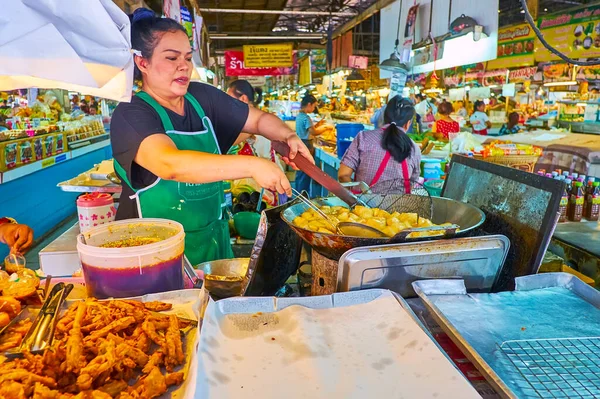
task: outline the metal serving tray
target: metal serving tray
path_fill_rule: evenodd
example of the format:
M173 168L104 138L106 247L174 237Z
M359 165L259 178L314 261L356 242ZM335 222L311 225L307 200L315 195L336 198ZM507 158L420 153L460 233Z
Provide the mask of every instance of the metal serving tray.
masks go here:
M468 292L490 292L501 270L507 255L510 243L507 237L500 235L408 243L356 248L344 253L339 262L337 291L341 292L375 288L389 289L407 298L416 296L411 283L418 280L441 278L463 278Z
M600 293L574 276L564 273L547 273L516 278L516 291L491 294L468 294L463 280L440 280L418 281L413 284L414 289L438 323L502 396L508 398L600 398Z

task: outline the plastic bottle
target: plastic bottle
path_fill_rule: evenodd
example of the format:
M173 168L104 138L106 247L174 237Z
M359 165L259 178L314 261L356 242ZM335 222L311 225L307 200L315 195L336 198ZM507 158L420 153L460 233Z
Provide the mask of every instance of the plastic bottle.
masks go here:
M558 176L560 174L556 171L553 171L551 174L553 178Z
M565 188L561 197L560 205L559 206L559 210L560 214L558 222L562 223L567 221L567 211L569 200L569 189L571 182L570 180L566 179L565 182Z
M582 178L584 182L585 181L587 177L586 175L580 175L579 177L581 180Z
M547 174L546 172L545 177L549 178L553 178L552 174L548 173Z
M583 182L584 198L583 215L586 219L590 216L593 197L593 193L594 189L593 187L593 183L588 181L587 184Z
M564 171L563 170L562 175L566 177L565 178L569 176L569 171Z
M584 215L587 220L592 221L598 221L600 214L600 182L592 182L592 188L586 196L587 201L587 205L586 212Z
M583 214L584 197L583 188L583 184L580 182L574 182L570 195L569 201L567 209L567 217L569 221L580 222L582 218Z
M574 180L575 179L576 180L579 176L579 174L574 172L573 174L572 172L572 176Z

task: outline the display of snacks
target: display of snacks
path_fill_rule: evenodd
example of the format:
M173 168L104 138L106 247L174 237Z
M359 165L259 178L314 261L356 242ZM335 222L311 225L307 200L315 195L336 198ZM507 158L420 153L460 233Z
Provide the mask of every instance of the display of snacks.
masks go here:
M496 141L484 146L482 151L474 153L477 155L479 155L485 158L487 157L502 156L523 155L542 156L542 148L531 145L525 144L514 144L507 142Z
M170 315L157 313L154 309L169 309L168 304L152 302L148 308L145 303L129 300L114 300L103 302L91 298L71 305L58 321L54 341L50 350L43 354L26 354L24 359L7 360L0 364L1 383L0 397L31 398L61 398L65 397L98 398L156 398L166 393L170 387L180 385L184 378L183 365L190 360L186 331L192 321Z
M106 133L101 121L95 118L72 122L62 122L56 125L43 126L32 129L17 129L0 132L0 172L5 172L21 166L48 158L67 151L68 143L92 138Z

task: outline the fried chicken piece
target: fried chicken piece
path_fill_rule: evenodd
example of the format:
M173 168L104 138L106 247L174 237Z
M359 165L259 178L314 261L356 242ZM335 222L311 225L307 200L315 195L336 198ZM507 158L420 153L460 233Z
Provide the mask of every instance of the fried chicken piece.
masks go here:
M174 315L170 315L170 324L166 331L165 338L166 343L164 347L166 353L165 364L168 371L172 371L173 367L183 364L185 357L183 350L183 345L179 329L178 318Z
M153 342L160 346L164 346L165 342L165 338L159 334L157 332L154 323L149 320L145 320L142 325L144 331Z
M11 381L32 382L39 382L51 388L56 387L56 381L51 378L37 375L28 371L24 369L15 369L10 371L0 374L0 386L2 386L7 382Z
M139 397L151 399L159 396L166 392L167 386L165 378L158 368L154 367L148 375L138 382L139 384L135 390Z
M90 390L81 392L80 393L73 397L73 399L112 399L112 397L108 394L98 390L88 391Z
M117 362L116 353L116 344L112 341L106 341L101 346L100 354L97 356L84 367L80 371L80 373L77 379L77 387L82 391L88 390L90 389L95 378L104 372L113 368Z
M73 321L73 325L69 333L66 345L66 371L71 372L78 373L82 365L83 349L83 335L81 331L81 324L86 314L87 307L85 302L82 301L78 303L75 317Z
M11 296L0 296L0 312L8 314L10 320L21 312L21 304L18 300Z
M159 350L158 350L152 354L149 359L149 360L145 366L142 371L142 373L147 374L149 374L151 370L157 367L160 367L163 363L164 354Z
M110 323L110 324L99 330L94 331L88 336L83 341L93 341L99 338L103 338L107 336L111 332L117 332L122 330L126 328L135 322L135 317L129 316L114 321Z
M151 301L153 302L147 302L143 303L143 305L147 310L157 312L168 310L172 309L172 305L173 304L156 301Z
M122 310L124 313L133 317L134 317L136 322L140 322L144 320L147 316L147 312L144 307L140 302L128 301L123 301L116 300L108 302L110 308Z
M12 332L5 332L0 338L0 352L4 352L12 348L18 347L22 343L23 335L18 333Z
M175 385L180 385L183 381L184 377L184 373L182 372L173 372L175 373L170 373L165 376L165 381L168 387Z
M122 338L110 333L106 338L113 341L119 345L117 353L119 357L126 356L133 360L136 363L137 367L143 367L147 364L149 360L149 356L141 350L131 345ZM134 368L136 367L134 364Z
M6 326L10 323L11 319L8 313L4 312L0 312L0 328L2 328Z
M128 387L127 381L119 380L113 380L102 386L97 388L97 390L105 393L109 395L113 398L117 397L121 391L125 391Z
M33 399L68 399L73 397L73 395L68 393L62 393L57 390L52 390L40 383L36 383L33 393Z
M9 381L7 382L3 382L0 386L0 398L7 399L21 399L26 398L25 389L24 385L20 383L13 381Z

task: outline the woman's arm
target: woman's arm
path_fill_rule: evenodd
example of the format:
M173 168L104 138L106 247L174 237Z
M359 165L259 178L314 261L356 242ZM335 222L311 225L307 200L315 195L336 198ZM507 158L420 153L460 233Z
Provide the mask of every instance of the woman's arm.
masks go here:
M293 130L292 130L280 119L274 115L263 112L254 108L250 107L247 121L242 130L245 132L261 135L272 141L282 141L287 143L290 148L290 154L289 158L293 160L298 152L302 154L306 158L314 162L309 150L302 142Z
M341 162L340 167L338 173L338 179L340 182L345 183L352 182L352 175L354 174L354 170L348 166L342 163Z
M223 155L211 154L197 151L179 150L167 135L159 134L154 134L143 140L134 159L136 163L162 179L195 184L216 182L222 180L231 180L251 177L262 187L281 193L291 194L291 186L284 173L273 163L268 160L256 157Z

